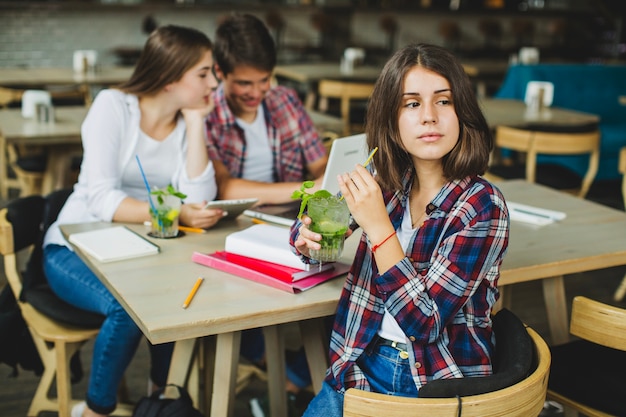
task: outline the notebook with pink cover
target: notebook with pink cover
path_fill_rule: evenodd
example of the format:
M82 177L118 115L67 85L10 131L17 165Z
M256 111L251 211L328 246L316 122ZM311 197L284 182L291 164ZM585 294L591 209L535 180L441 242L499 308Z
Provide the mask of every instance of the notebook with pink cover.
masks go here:
M272 264L282 272L273 274L267 265L272 263L248 258L247 262L253 261L258 263L258 267L251 263L247 265L235 262L231 254L221 251L209 254L194 252L191 261L213 268L285 291L293 293L299 293L329 280L345 274L349 271L350 266L346 264L337 262L330 264L332 268L326 267L321 272L315 273L315 266L312 266L311 271L303 271L281 265ZM313 275L294 280L289 278L290 274L295 271L302 273L302 272L313 273Z

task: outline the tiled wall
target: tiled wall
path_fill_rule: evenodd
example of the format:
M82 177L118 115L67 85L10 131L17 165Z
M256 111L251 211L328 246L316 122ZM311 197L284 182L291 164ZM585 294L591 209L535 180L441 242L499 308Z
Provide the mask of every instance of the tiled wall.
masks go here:
M94 7L62 8L52 3L43 6L35 7L0 8L0 67L72 67L73 51L81 49L95 49L98 53L98 63L104 66L113 65L118 61L111 49L118 47L142 47L147 37L142 31L142 20L151 14L159 24L176 24L194 27L213 37L217 20L229 10L216 11L205 7L189 8L159 7L152 10L148 7ZM405 14L399 13L395 15L400 26L396 38L396 46L401 46L409 42L418 41L444 44L438 30L439 20L451 16L443 14ZM379 25L380 13L354 11L352 15L345 18L345 24L349 25L354 43L376 46L385 46L385 35ZM284 36L286 44L317 45L320 37L311 24L310 10L287 9L281 11L287 24ZM465 44L472 45L481 42L477 29L479 16L464 15L453 17L461 24ZM538 44L545 42L547 35L539 30ZM259 17L264 18L265 11L254 11ZM536 18L536 23L541 27L541 20ZM505 39L507 29L504 18Z
M82 7L78 10L72 10L43 7L37 8L23 8L11 10L0 10L0 67L72 67L73 51L81 49L95 49L98 53L98 63L104 66L113 65L118 61L111 49L118 47L142 47L147 37L142 31L142 22L145 16L152 15L159 25L174 24L189 26L203 31L212 37L216 26L216 20L225 12L212 12L206 9L175 9L169 10L161 8L154 11L142 8L114 8L98 7L91 9Z

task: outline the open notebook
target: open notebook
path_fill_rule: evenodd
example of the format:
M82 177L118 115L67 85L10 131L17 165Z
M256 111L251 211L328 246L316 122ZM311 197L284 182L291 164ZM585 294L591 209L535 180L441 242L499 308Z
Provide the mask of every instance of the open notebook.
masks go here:
M114 226L112 227L76 233L69 235L69 242L101 262L110 262L138 257L151 255L159 253L159 246L124 226Z
M332 144L330 153L322 184L322 189L326 189L333 194L339 193L339 186L337 180L337 175L353 170L356 164L361 164L365 162L368 156L368 152L365 133L356 135L335 139ZM286 204L276 205L264 205L245 210L243 214L255 218L265 221L282 225L291 226L295 220L299 211L300 203L299 199Z

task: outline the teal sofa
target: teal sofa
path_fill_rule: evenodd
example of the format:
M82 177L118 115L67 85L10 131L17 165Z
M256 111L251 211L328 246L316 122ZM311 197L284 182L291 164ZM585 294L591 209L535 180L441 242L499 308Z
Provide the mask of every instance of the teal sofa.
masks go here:
M552 106L566 108L600 115L601 142L600 165L596 180L608 180L620 178L618 170L618 157L620 148L626 145L626 65L576 64L538 64L536 65L514 65L510 67L500 88L494 97L503 98L524 99L526 86L529 81L548 81L554 83L554 94ZM570 168L582 177L587 167L587 158L548 156L541 156L537 162L558 164Z

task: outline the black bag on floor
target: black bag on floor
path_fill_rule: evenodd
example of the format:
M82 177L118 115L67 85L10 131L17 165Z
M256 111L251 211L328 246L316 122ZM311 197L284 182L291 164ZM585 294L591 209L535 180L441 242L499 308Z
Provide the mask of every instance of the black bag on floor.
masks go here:
M135 407L132 416L135 417L204 417L202 413L193 407L192 401L187 391L183 388L176 385L171 384L162 389L157 390L148 397L141 398ZM178 390L179 398L162 398L161 396L169 386L174 387Z
M18 365L25 370L33 370L38 377L43 373L43 365L39 356L28 328L22 317L21 312L9 285L7 283L0 292L0 335L4 341L0 345L0 363L7 363L12 369L11 376L18 376Z

